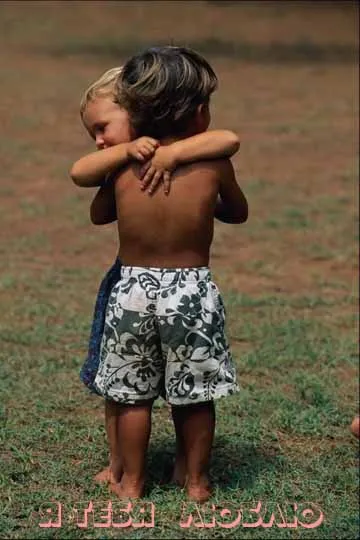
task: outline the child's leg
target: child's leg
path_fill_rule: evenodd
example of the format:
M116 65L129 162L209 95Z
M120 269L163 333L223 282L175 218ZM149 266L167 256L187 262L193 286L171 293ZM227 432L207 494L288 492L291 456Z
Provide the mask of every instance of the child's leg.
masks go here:
M120 448L119 423L119 417L121 410L121 406L117 403L113 401L105 400L105 423L110 453L110 482L120 482L123 472L123 467Z
M215 427L215 410L213 402L204 402L202 403L178 407L173 407L175 429L178 429L182 434L182 439L184 446L186 461L186 468L187 476L186 487L188 495L191 499L201 502L207 500L211 494L207 473L213 440Z
M151 413L153 400L136 405L119 405L118 424L119 447L123 468L123 474L119 483L110 485L112 489L119 497L126 497L137 498L142 496L145 482L145 460L151 429Z
M180 407L174 407L174 405L171 409L173 422L174 424L176 436L176 451L174 468L172 476L172 481L182 487L184 487L186 480L186 461L184 441L183 432L183 424L182 420L183 416L181 413Z
M122 472L122 462L120 452L118 426L118 420L120 408L120 405L113 401L105 400L105 425L110 456L110 464L95 476L95 481L102 483L116 483L121 480Z

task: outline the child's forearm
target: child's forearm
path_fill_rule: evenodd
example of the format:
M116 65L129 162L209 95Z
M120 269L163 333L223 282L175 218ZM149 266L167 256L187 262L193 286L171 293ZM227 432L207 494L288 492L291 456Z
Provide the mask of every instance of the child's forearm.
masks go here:
M230 224L234 224L239 223L239 220L235 219L229 211L227 206L226 205L221 199L220 197L219 197L216 204L214 215L215 218L224 223Z
M247 221L248 217L248 203L245 195L236 180L234 169L230 160L229 159L219 160L217 165L220 179L219 194L215 210L215 217L221 221L228 223L243 223Z
M128 143L124 143L91 153L79 159L73 166L70 172L70 175L76 185L83 187L94 187L102 185L108 173L112 172L116 168L127 163L130 158L128 151L129 146Z
M114 190L114 181L109 181L103 186L98 190L91 204L90 211L90 217L93 224L98 225L102 225L116 221L117 217L116 204Z
M189 162L201 160L212 159L231 156L238 151L240 144L238 136L230 130L215 130L202 133L176 142L171 145L174 152L176 163L178 165Z

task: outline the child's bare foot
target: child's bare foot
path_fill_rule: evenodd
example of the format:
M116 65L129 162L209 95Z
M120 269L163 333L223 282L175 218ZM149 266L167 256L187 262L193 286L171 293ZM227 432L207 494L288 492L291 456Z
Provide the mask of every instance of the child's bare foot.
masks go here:
M189 499L201 503L206 502L210 498L212 493L209 481L207 477L203 476L199 481L195 482L186 482L186 491Z
M95 482L99 483L100 484L113 484L118 482L121 480L122 472L120 469L116 475L115 475L110 465L104 469L97 474L96 474L94 478Z
M97 474L96 474L94 478L95 482L102 484L115 483L115 480L112 471L111 472L110 466L108 466Z
M127 480L123 477L120 482L116 483L110 483L110 490L118 496L119 498L124 499L133 498L137 499L143 497L144 487L144 482L134 482Z

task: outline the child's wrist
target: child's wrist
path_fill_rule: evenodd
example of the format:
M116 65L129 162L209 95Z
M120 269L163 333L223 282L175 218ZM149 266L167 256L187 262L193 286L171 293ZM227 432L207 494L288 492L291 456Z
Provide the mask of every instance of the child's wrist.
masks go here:
M181 150L181 146L179 142L175 142L171 144L169 148L170 148L171 154L170 153L172 165L174 169L179 165L180 165L182 161Z
M125 151L126 157L128 160L132 160L133 158L131 154L131 150L132 144L131 142L127 143L126 142L126 146Z

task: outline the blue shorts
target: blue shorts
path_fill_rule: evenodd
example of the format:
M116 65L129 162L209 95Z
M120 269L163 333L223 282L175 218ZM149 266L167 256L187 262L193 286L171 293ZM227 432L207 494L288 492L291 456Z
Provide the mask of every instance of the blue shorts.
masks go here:
M121 262L117 257L115 262L105 275L100 285L95 305L92 326L89 341L88 355L80 371L80 380L93 392L100 394L93 384L99 367L100 359L100 347L104 329L106 309L112 288L120 279Z

